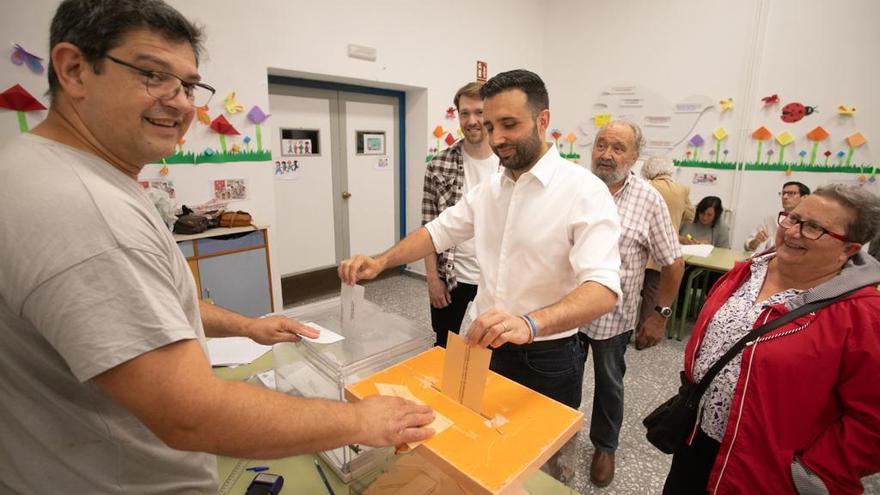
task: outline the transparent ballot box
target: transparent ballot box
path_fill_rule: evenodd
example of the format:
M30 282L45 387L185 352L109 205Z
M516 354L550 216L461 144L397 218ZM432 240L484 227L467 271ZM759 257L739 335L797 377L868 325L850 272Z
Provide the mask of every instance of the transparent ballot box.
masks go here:
M277 390L299 396L344 400L345 387L434 346L435 335L429 326L420 325L401 316L384 311L377 305L364 300L357 320L342 329L340 298L336 297L284 311L285 315L304 323L311 322L341 335L345 339L331 344L319 344L306 341L278 344L273 347ZM348 482L362 473L369 470L386 455L385 449L372 449L358 444L319 453L342 481Z

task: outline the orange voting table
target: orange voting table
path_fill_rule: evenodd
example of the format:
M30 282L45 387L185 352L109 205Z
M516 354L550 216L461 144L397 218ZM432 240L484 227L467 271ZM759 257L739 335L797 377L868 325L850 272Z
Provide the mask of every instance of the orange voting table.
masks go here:
M435 347L345 388L348 401L356 401L379 393L379 388L387 389L386 385L405 386L420 401L429 405L438 413L450 421L452 425L425 442L414 451L455 479L468 492L486 494L512 493L519 490L525 480L536 471L580 429L583 421L582 413L531 390L493 372L489 372L480 414L441 392L444 367L445 349Z

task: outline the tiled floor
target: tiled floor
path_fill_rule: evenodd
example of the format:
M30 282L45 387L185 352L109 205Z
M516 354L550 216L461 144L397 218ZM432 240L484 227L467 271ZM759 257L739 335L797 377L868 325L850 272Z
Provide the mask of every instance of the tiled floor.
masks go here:
M614 481L607 488L599 489L590 484L588 471L593 449L588 437L588 426L593 394L592 361L587 362L582 407L587 424L577 438L577 466L573 487L579 494L660 494L672 457L659 452L646 441L641 419L657 405L676 392L678 380L678 373L682 366L684 342L666 340L656 347L640 352L631 347L626 352L627 372L625 379L625 413L619 448L616 455L616 473ZM415 277L402 275L367 283L366 298L387 310L430 326L427 292L424 281ZM866 494L880 494L880 474L863 479Z

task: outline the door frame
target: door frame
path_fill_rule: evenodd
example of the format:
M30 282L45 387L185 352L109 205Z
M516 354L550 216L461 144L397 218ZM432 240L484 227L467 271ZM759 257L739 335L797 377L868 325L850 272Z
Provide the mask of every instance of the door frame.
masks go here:
M398 215L396 221L398 228L396 243L406 236L406 152L405 142L406 138L406 94L402 91L340 83L274 75L269 74L268 79L269 84L290 86L302 88L325 90L360 94L386 96L397 99L397 118L398 122L397 137L397 186L398 194L396 200L398 207ZM335 191L336 181L334 181L334 194L341 194L341 191ZM331 120L331 126L335 124Z

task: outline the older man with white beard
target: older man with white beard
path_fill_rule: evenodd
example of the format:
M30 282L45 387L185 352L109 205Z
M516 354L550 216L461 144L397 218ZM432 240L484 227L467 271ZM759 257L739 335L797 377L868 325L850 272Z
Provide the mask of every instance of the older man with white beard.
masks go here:
M593 348L595 385L590 431L590 438L595 448L591 464L591 482L600 487L610 485L614 475L614 458L623 416L623 379L626 369L624 354L634 330L639 347L655 346L663 337L666 321L672 312L670 307L675 297L684 269L678 237L664 200L651 185L630 171L638 158L642 140L641 129L635 123L619 120L606 124L597 134L592 153L592 172L605 182L616 204L622 227L619 242L621 261L621 286L623 294L614 310L596 319L581 329L581 341L586 354ZM639 317L640 295L649 256L661 266L660 287L654 314L645 320L640 328L635 328Z

